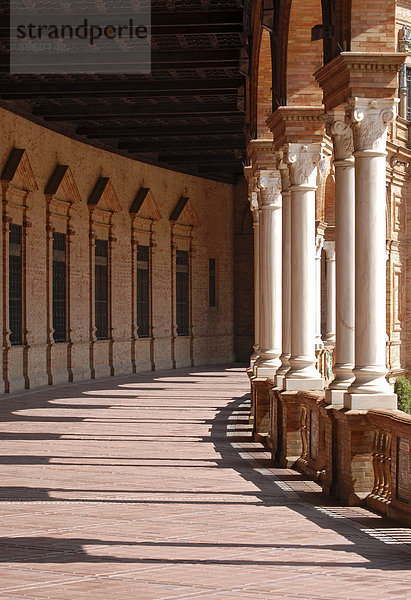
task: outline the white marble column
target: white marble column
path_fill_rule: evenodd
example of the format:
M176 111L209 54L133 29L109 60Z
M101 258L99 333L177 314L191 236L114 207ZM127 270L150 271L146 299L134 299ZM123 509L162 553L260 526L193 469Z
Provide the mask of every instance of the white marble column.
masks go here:
M287 157L290 173L291 209L292 215L291 232L291 346L290 369L285 376L285 390L315 390L323 388L323 380L316 367L315 347L315 198L317 175L317 167L322 157L323 144L315 143L305 145L293 143L286 146Z
M386 364L386 138L388 125L395 117L397 100L391 99L370 100L365 98L356 98L349 101L352 111L352 124L354 144L355 170L355 366L353 371L355 378L344 397L344 406L349 409L396 408L396 396L386 378L387 371Z
M253 220L254 244L254 343L253 347L254 351L250 358L250 366L253 367L259 355L259 307L260 301L259 278L259 214L257 194L253 189L250 194L250 208L252 212Z
M257 377L274 378L277 370L280 365L282 318L281 298L282 270L282 204L280 175L278 171L260 171L258 183L259 188L260 212L259 237L260 248L259 259L259 269L260 277L259 286L260 292L259 333L259 357L255 363Z
M281 365L277 371L276 378L276 384L278 388L283 389L285 376L290 367L289 361L291 354L291 197L288 167L283 160L283 154L281 151L278 158L278 167L281 175L282 193L282 353L280 357Z
M326 265L326 329L324 339L325 345L334 345L336 338L336 269L335 246L335 242L331 241L325 241L324 245Z
M325 223L319 223L316 225L315 248L315 303L315 350L321 350L324 346L321 333L322 310L321 285L321 262L324 239Z
M354 366L354 319L355 279L355 233L354 229L355 217L355 181L352 134L352 129L346 118L346 111L343 107L329 112L326 117L328 129L333 141L334 153L335 185L335 241L336 263L336 334L334 378L326 391L325 398L329 404L339 405L343 404L344 394L354 379L352 371Z

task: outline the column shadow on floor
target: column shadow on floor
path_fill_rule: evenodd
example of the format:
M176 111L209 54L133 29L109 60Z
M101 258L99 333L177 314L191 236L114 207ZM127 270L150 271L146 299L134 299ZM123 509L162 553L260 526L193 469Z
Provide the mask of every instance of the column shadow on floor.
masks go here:
M267 478L256 469L270 466L263 449L250 444L250 450L262 456L252 463L241 455L248 450L246 445L241 448L233 446L236 442L251 442L251 435L248 426L248 407L244 405L248 400L248 395L234 399L221 409L216 407L216 416L211 422L210 436L194 436L200 444L212 442L219 456L211 462L216 468L233 469L244 479L254 485L255 491L238 492L234 490L230 492L207 491L207 497L216 496L216 501L196 499L200 492L190 491L162 490L165 500L118 500L108 497L106 503L143 503L158 504L161 511L161 503L188 504L263 505L269 507L285 506L324 529L332 530L341 536L343 542L331 545L290 543L286 544L275 544L275 530L272 544L254 544L245 539L243 543L215 543L195 541L125 541L89 538L59 538L48 536L0 537L0 563L71 563L76 562L150 564L174 565L183 564L269 566L294 565L298 567L308 566L343 567L390 570L409 570L409 557L397 546L387 544L366 534L350 519L334 518L319 511L318 507L340 506L319 493L288 495L277 485L275 477ZM302 549L307 560L288 562L286 558L275 560L270 552L270 558L223 559L213 558L213 551L208 559L196 558L196 548L216 549L226 548L279 550L286 549ZM10 503L26 501L47 502L105 502L101 499L52 497L51 493L71 491L57 488L31 488L6 486L0 489L1 499ZM33 434L6 432L1 438L11 440L59 440L63 434L47 433ZM44 456L4 457L4 463L29 464L44 463ZM336 551L362 556L366 561L340 562L334 560L332 554ZM287 470L277 479L280 483L292 480L305 480L299 473L292 474ZM326 550L330 552L330 561L309 560L316 550ZM38 408L55 408L51 401L58 393L36 401ZM230 437L227 436L228 426L234 424L233 416L239 421L243 430ZM373 528L380 523L378 516L361 520L361 528ZM167 494L173 495L177 493L194 496L192 501L167 500ZM179 548L191 548L193 558L180 558L173 556ZM75 492L118 493L123 491L131 494L132 490L71 490ZM26 422L32 418L13 412L7 416L12 420ZM150 548L157 550L164 547L164 557L149 557ZM88 409L106 409L108 404L89 404ZM17 407L34 408L29 397ZM88 545L104 550L104 554L91 554L95 549L87 551ZM57 417L54 422L62 423L73 420L69 417L63 419ZM255 524L256 532L261 527L266 533L264 522ZM107 382L96 385L92 382L95 389L107 387ZM233 501L219 500L222 495L233 497ZM66 405L72 409L78 407L74 402ZM123 556L115 555L117 548ZM145 492L156 493L155 489ZM176 377L181 377L181 373L176 373ZM184 440L175 440L180 444Z

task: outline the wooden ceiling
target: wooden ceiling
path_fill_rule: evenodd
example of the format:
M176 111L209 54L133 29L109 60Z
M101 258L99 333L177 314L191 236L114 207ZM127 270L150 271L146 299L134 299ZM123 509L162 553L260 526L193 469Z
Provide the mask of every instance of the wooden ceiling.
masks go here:
M245 148L245 118L243 110L245 77L240 71L240 53L244 51L248 36L247 11L240 0L152 0L152 66L150 75L91 75L87 74L31 75L11 75L6 72L0 73L0 97L2 106L25 115L52 128L101 147L127 155L135 159L156 164L177 170L232 183L242 174ZM2 46L3 71L7 69L6 45ZM95 0L99 5L106 0Z

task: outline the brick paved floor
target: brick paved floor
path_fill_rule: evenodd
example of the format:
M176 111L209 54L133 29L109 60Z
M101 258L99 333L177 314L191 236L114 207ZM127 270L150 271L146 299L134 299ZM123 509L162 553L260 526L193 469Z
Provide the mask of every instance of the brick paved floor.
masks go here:
M323 497L316 486L293 471L272 468L263 447L251 442L247 419L248 381L243 369L236 367L206 368L130 376L4 396L1 401L0 568L0 599L172 600L207 599L237 600L278 599L411 599L411 536L409 530L362 509L342 508Z

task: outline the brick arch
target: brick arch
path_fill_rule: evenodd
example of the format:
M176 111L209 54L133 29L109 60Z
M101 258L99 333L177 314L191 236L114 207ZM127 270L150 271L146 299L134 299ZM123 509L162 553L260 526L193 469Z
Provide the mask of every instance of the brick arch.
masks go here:
M256 117L257 125L257 137L262 138L271 139L272 135L266 124L266 120L272 112L272 73L271 44L270 35L267 30L263 29L260 39L259 57L257 79Z
M351 0L351 51L360 52L394 52L396 49L396 28L395 26L396 0Z
M305 0L303 4L297 0L292 0L290 5L287 50L287 63L286 84L287 106L313 106L322 104L322 92L313 75L323 64L323 46L321 40L311 42L311 31L314 26L322 23L323 14L321 0Z

